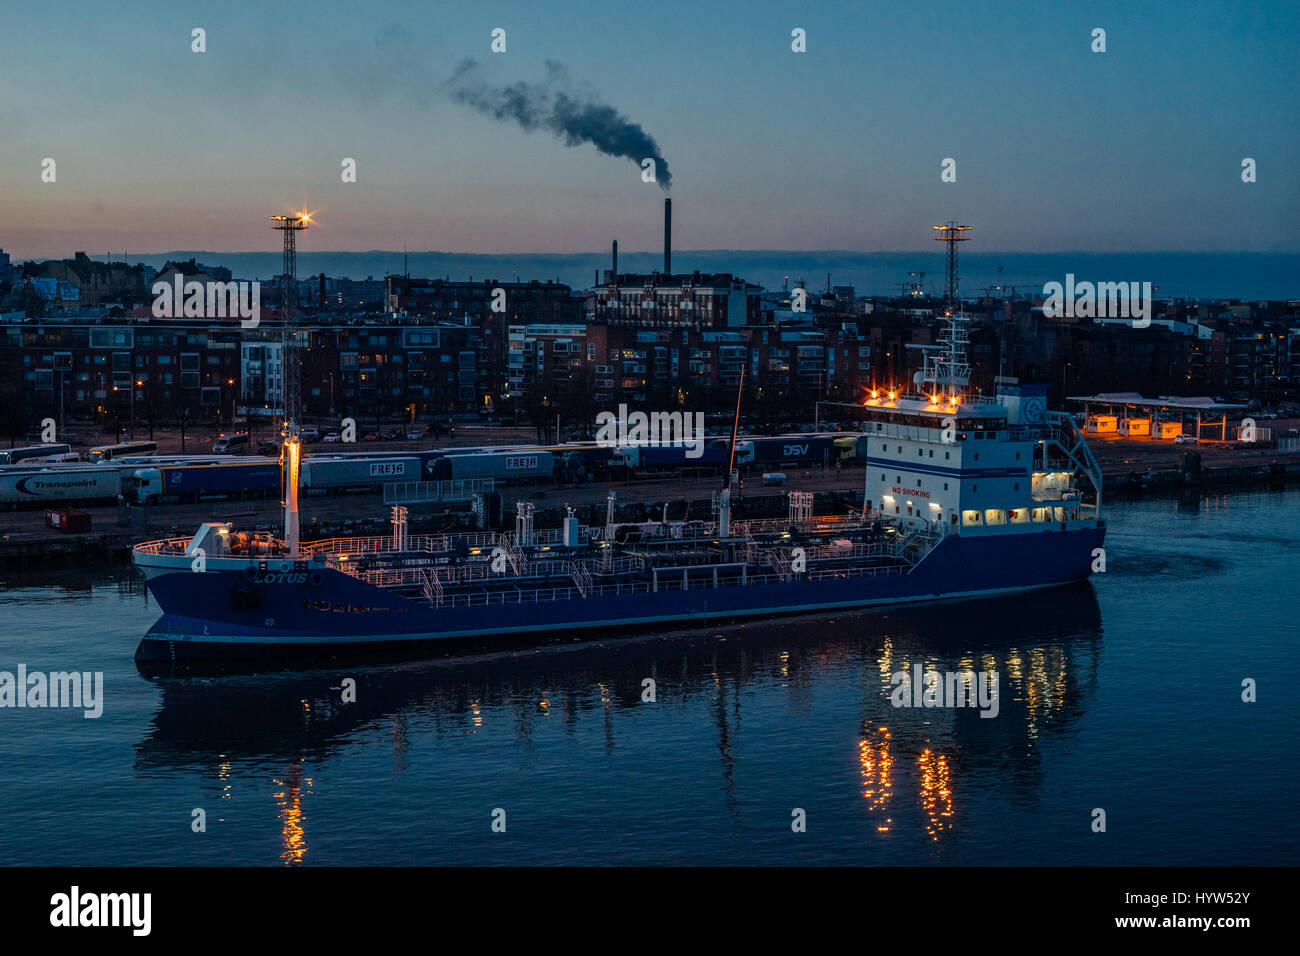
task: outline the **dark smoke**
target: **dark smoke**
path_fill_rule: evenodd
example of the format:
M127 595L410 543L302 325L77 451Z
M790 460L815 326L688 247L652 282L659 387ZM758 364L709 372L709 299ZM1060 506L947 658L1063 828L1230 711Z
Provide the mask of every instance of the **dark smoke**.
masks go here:
M480 64L469 58L457 67L447 84L451 98L497 120L514 122L526 131L546 130L562 138L569 147L589 142L602 154L629 159L639 166L644 158L654 158L657 183L666 191L671 186L671 173L655 139L614 108L589 96L575 94L567 90L567 73L561 64L547 62L547 79L542 83L517 82L495 88L479 78Z

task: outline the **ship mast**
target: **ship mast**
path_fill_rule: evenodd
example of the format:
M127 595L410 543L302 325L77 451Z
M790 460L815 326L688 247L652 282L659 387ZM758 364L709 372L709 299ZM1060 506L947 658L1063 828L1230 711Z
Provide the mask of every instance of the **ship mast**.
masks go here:
M731 488L735 474L734 470L735 452L743 387L744 365L741 365L737 393L737 399L730 440L729 457L726 476L719 500L719 515L718 528L720 540L730 536Z
M924 392L924 384L928 382L935 385L938 399L956 405L969 382L971 372L967 351L969 340L969 317L961 308L957 262L957 243L970 240L966 234L971 227L951 221L943 225L932 227L939 233L934 239L947 243L947 283L943 318L946 324L937 354L926 353L921 371L916 372L914 381L920 391Z
M296 306L296 234L309 226L310 214L305 212L297 215L271 217L274 229L283 233L283 313L281 343L282 455L281 459L284 489L284 539L292 561L300 557L299 513L298 502L301 456L301 441L300 374L297 351Z

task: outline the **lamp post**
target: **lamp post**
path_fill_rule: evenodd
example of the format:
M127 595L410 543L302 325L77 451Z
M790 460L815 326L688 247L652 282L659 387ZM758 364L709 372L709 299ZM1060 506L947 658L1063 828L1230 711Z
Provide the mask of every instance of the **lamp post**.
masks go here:
M149 439L153 441L156 415L152 390L148 386L147 378L136 383L144 388L142 398L145 404L145 410L149 420Z

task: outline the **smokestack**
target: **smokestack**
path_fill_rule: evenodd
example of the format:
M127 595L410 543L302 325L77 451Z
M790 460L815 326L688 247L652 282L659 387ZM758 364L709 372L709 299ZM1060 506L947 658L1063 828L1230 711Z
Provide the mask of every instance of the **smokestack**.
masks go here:
M672 275L671 262L671 233L672 229L671 220L672 209L670 196L665 199L664 224L664 275Z
M613 281L617 283L618 269L618 242L615 238L612 243L612 273Z

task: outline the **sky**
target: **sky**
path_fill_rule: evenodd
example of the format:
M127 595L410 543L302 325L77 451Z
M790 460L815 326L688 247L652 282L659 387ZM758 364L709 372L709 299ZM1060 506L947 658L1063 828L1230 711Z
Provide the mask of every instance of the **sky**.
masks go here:
M671 167L675 249L906 250L933 248L931 225L952 219L971 224L984 251L1300 251L1300 92L1293 55L1300 37L1300 4L1177 2L1073 3L931 2L912 4L726 2L488 2L136 3L54 2L9 6L0 33L0 245L17 258L192 249L254 251L278 248L269 215L312 209L316 224L299 248L346 251L409 249L481 253L604 251L614 237L626 251L661 248L663 191L634 162L484 114L454 97L456 69L468 58L485 88L548 83L574 101L605 103L653 138ZM494 28L506 30L506 53L490 51ZM1241 162L1255 159L1257 182L1242 183ZM356 159L356 182L342 182L342 159ZM939 178L944 158L956 160L956 183ZM791 52L794 28L806 30L806 53ZM195 27L206 30L206 53L190 50ZM1106 53L1090 50L1097 27L1106 30ZM56 182L40 181L46 157L55 159Z

